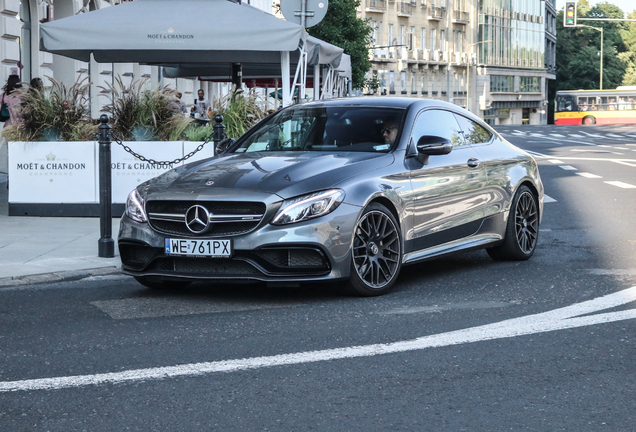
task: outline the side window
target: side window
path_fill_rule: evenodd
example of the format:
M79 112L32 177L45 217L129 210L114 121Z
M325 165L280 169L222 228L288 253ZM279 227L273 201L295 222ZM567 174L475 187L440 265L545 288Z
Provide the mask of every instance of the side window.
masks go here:
M426 135L443 137L450 140L454 147L461 146L466 143L461 135L459 126L453 114L449 111L435 110L427 110L419 114L414 126L412 136L413 140L416 144L420 137Z
M476 144L485 143L489 141L491 137L491 133L478 124L460 115L455 115L463 133L466 143L471 144Z

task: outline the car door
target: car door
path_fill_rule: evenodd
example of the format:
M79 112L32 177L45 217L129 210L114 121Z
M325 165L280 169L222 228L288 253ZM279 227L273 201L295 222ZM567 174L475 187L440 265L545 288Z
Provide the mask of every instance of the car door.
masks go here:
M406 252L424 249L465 238L477 232L484 217L484 198L481 193L486 184L485 170L480 166L478 153L465 141L458 123L452 112L438 109L428 109L418 114L411 132L409 153L411 157L406 161L410 172L411 190L409 203L413 224L411 232L407 232ZM450 153L445 155L429 156L425 164L416 157L412 157L415 146L420 137L429 135L445 138L452 142L453 148Z
M500 141L489 131L474 121L459 114L454 114L461 128L466 143L472 147L479 155L480 165L486 174L487 182L487 187L482 189L484 210L484 217L488 218L501 212L504 208L506 203L510 198L504 188L507 184L508 176L506 172L518 163L512 156L517 156L512 154L506 154L507 147L500 145Z

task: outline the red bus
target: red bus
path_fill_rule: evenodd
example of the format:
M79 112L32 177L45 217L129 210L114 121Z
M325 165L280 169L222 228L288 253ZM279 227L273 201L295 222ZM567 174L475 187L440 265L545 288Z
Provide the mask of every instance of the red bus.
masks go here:
M560 125L627 124L636 124L636 87L619 87L615 90L589 90L567 91L557 91L555 102L555 124Z

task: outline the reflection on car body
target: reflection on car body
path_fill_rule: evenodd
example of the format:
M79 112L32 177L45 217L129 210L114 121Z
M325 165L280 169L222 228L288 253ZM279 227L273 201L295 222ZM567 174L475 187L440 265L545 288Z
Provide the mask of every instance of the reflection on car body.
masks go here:
M485 248L494 259L527 260L535 251L543 205L543 188L536 163L531 156L508 143L481 120L454 105L436 101L395 98L355 98L310 103L286 108L265 119L218 156L179 167L143 184L131 192L120 227L119 244L123 270L148 287L183 286L195 280L224 281L264 281L275 285L316 281L344 281L343 287L359 295L379 295L391 290L403 265L466 249ZM231 254L212 253L216 244L231 245ZM178 240L198 240L183 248Z

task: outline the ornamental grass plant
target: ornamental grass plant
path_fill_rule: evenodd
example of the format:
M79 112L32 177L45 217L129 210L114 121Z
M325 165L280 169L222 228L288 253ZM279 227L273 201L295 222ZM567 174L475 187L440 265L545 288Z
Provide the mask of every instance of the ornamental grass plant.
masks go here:
M2 130L2 137L8 141L75 141L94 140L98 125L91 120L88 97L89 86L88 77L80 78L70 87L47 76L52 85L49 90L32 88L25 84L17 91L17 95L21 100L21 111L22 121Z
M103 111L111 115L113 129L116 135L122 140L135 141L177 140L182 137L192 120L181 115L176 96L177 91L166 87L159 89L148 89L148 79L131 80L128 85L122 80L121 76L117 76L114 84L107 83L107 87L101 87L104 96L110 98L110 103L104 106Z

